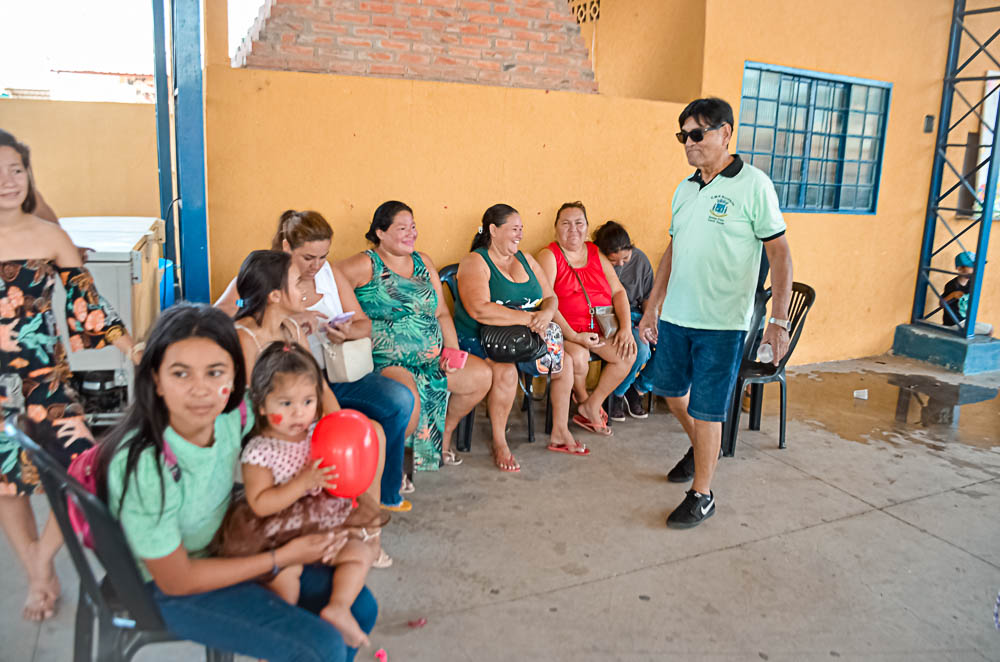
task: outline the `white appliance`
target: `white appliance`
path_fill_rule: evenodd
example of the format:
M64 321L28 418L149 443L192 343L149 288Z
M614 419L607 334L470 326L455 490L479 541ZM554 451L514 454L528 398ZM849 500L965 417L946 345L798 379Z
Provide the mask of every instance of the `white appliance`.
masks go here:
M144 339L159 313L160 280L158 267L164 241L164 222L158 218L135 217L72 217L60 219L60 224L77 247L93 249L88 255L86 266L93 276L97 290L117 312L136 341ZM70 368L77 377L87 409L88 419L92 424L110 423L119 418L118 412L92 411L95 400L89 394L112 392L115 388L126 387L131 398L132 366L127 357L114 347L70 352L65 317L65 291L57 280L53 295L53 307L60 335L67 350Z

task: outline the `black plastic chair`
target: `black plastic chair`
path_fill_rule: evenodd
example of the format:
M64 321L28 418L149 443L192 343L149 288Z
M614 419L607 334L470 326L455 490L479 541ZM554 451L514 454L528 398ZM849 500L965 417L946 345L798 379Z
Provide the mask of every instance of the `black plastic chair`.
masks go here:
M535 443L534 415L531 404L533 397L532 384L533 380L532 376L518 369L518 383L523 394L521 410L526 412L529 443ZM456 449L462 452L469 452L471 448L471 438L475 420L476 408L474 407L463 419L456 428ZM441 280L447 287L456 306L460 300L457 278L458 264L451 264L439 269L439 276ZM546 392L546 431L551 431L551 409Z
M120 526L100 499L86 490L61 467L53 458L13 425L7 424L4 428L5 433L14 438L37 468L48 500L80 579L79 597L76 616L73 662L129 662L142 647L150 644L179 641L166 627L158 608L140 574ZM95 554L106 574L99 582L69 519L66 499L71 499L78 505L88 522L95 545ZM232 653L206 648L206 662L231 662L235 659ZM96 654L94 650L95 621L97 625Z
M771 297L771 289L757 292L750 329L745 344L735 388L732 395L729 414L724 425L722 445L723 456L734 456L741 412L741 399L746 384L761 385L772 382L780 383L780 419L779 448L786 448L786 418L787 402L786 365L792 354L801 335L806 317L815 300L815 292L812 287L794 281L789 305L790 339L788 350L778 365L760 363L755 360L760 340L759 329L763 326L768 302ZM751 413L752 429L759 429L760 405L759 393L752 407L755 411ZM756 427L752 426L756 419Z

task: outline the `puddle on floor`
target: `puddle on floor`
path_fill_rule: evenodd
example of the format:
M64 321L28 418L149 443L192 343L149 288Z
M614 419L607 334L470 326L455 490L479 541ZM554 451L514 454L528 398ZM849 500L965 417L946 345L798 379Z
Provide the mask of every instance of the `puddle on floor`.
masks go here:
M916 443L940 450L953 443L988 449L1000 446L1000 399L997 388L977 385L947 383L930 376L869 372L834 373L812 372L788 376L788 419L814 424L835 433L842 438L863 443L873 440ZM779 405L778 385L765 386L764 412L778 415ZM868 400L855 399L853 392L867 389Z

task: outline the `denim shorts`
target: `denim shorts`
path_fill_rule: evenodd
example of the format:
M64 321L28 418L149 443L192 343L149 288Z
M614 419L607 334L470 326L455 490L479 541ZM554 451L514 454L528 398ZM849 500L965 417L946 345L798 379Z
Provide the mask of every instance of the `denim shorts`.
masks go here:
M652 375L653 393L666 397L681 397L690 392L688 412L695 419L711 422L722 422L726 420L747 332L739 330L707 330L684 327L660 320L658 326L657 351L654 358Z

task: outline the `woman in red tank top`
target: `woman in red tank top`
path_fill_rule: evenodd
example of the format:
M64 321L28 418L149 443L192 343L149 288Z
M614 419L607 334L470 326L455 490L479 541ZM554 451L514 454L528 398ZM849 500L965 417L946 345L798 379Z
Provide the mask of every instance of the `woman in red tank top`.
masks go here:
M559 300L558 312L553 319L561 326L565 340L565 352L574 362L574 394L578 403L578 412L572 419L574 423L603 436L611 436L612 432L607 423L607 414L600 405L628 373L636 356L636 345L632 334L628 298L611 264L587 238L588 223L584 205L580 202L564 203L558 211L555 224L556 240L538 254L537 259L548 277ZM600 328L590 308L613 305L619 329L611 338L602 338ZM599 382L591 394L586 391L586 380L591 353L606 361Z

